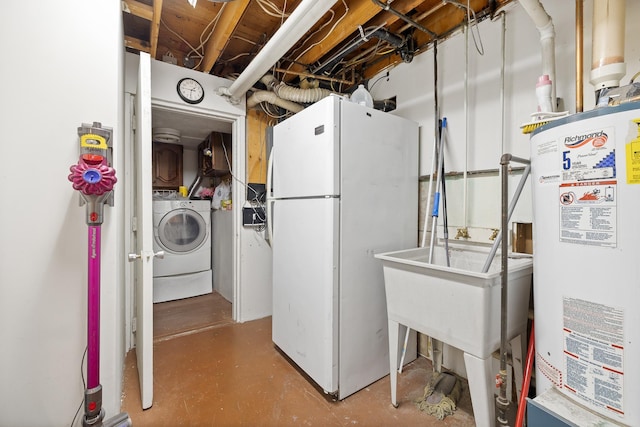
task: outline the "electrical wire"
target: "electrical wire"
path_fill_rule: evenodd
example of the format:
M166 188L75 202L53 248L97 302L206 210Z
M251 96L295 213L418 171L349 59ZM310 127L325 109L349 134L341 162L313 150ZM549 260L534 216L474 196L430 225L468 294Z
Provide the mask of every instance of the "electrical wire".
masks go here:
M288 115L290 114L286 113L273 112L269 110L272 108L271 104L264 102L263 102L259 104L262 110L262 111L270 117L275 119L279 119L290 116Z
M243 181L236 176L233 172L232 168L224 141L224 138L221 133L220 136L222 142L222 146L224 153L225 158L230 174L234 180L244 186L247 191L250 190L255 194L253 200L257 202L264 212L264 204L258 200L259 195L256 190L249 186ZM252 204L251 206L258 217L261 221L266 222L266 215L262 215L259 211L256 210L256 206ZM260 227L256 227L254 231L258 232L265 230L265 225Z
M345 0L342 0L345 10L343 14L333 25L329 31L325 34L323 38L307 47L306 49L295 58L296 62L298 60L311 49L324 41L328 37L332 34L336 27L347 15L349 11L349 8ZM303 45L324 28L332 21L335 16L335 12L331 9L330 11L332 15L330 19L327 23L322 25L319 29L310 35L302 44ZM294 64L290 64L288 70Z
M200 53L200 49L204 49L204 45L206 44L213 33L217 25L217 23L222 13L226 6L226 3L224 3L216 15L205 27L201 33L199 39L200 43L198 47L194 47L185 39L179 34L167 25L162 18L160 20L161 24L170 32L174 35L191 49L187 55L188 58L191 54L195 54L199 58L199 62L195 66L194 68L198 68L201 64L204 58L204 52ZM204 35L213 23L213 27L206 38L203 40Z
M385 78L389 81L389 73L388 71L383 75L381 76L377 79L371 84L369 85L368 89L371 93L372 88L381 80Z
M83 385L83 389L86 389L86 382L84 376L84 363L87 353L88 348L89 347L85 346L82 359L80 368L82 381ZM84 394L83 397L74 416L70 425L70 427L73 427L79 414L84 402Z
M331 14L331 16L328 21L324 23L315 31L308 36L298 47L294 48L292 52L294 54L304 47L304 44L314 36L317 34L330 24L335 16L335 12L331 9L327 12ZM306 50L299 54L296 58L291 61L294 63L311 48L321 42L322 40L318 41L320 42L310 45Z
M198 49L202 49L203 51L200 55L200 60L195 67L197 69L199 68L204 58L204 48L205 45L213 34L221 16L227 4L228 3L223 3L223 4L216 15L205 27L201 33L199 38L200 42ZM206 38L203 41L203 37L205 33L212 24L214 24ZM187 56L191 53L190 52Z
M469 0L467 0L467 4L465 4L455 0L444 0L445 3L449 3L454 5L460 8L466 9L467 21L468 26L469 24L471 34L477 51L480 55L484 55L484 49L478 25L475 11L471 8L469 4ZM478 40L476 40L476 37L473 31L473 26L477 27L475 28L478 35ZM471 14L473 17L473 22L471 22Z
M219 61L222 63L228 63L233 61L241 57L245 56L249 56L252 54L250 53L241 53L231 58Z
M267 15L279 18L285 18L291 15L285 12L286 8L286 1L282 10L278 9L277 5L272 2L268 0L257 0L257 3L260 7Z
M256 46L258 45L258 43L251 40L247 38L241 36L235 35L233 35L229 38L232 38L247 42L247 43L252 44Z

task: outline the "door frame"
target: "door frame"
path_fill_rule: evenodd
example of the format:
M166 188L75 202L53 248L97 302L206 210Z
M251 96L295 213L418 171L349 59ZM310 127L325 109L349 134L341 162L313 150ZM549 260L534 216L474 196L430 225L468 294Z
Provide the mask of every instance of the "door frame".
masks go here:
M135 252L134 223L133 217L136 192L135 185L135 163L130 160L134 158L134 150L135 126L133 117L135 98L136 94L126 90L124 98L124 131L125 145L124 185L125 199L123 228L124 232L123 240L124 246L131 253ZM244 177L246 173L246 166L244 160L246 156L246 130L246 114L236 114L180 105L175 103L155 98L151 93L151 110L155 107L191 114L197 114L212 120L223 121L231 124L232 144L232 167L234 177ZM234 321L241 321L242 317L241 288L241 253L242 204L240 195L244 194L244 190L234 178L232 184L232 193L237 200L233 209L232 234L232 274L233 290L232 317ZM125 324L124 339L127 351L135 347L136 311L135 263L124 262L123 276L125 288ZM147 220L152 227L153 223L152 214Z
M246 154L245 136L246 116L213 112L206 110L179 106L173 103L156 99L152 96L151 107L157 107L189 114L197 114L212 120L230 122L232 129L232 161L233 175L242 177L246 175L246 167L245 162L240 160L245 158ZM236 179L232 179L232 194L236 195L237 202L234 207L232 239L233 264L232 271L233 290L232 317L234 321L242 320L241 300L240 259L242 216L242 210L239 195L244 194L244 188L241 188ZM125 286L126 292L125 309L127 314L125 318L125 344L127 349L134 348L135 311L134 264L125 262ZM132 204L135 199L135 190L133 177L135 173L132 162L125 162L125 174L127 181L125 188L125 202L124 237L125 247L129 248L129 252L134 252L132 233ZM125 133L127 142L131 142L134 134L132 122L133 106L135 99L135 94L125 93ZM126 155L129 159L133 158L133 144L127 143Z
M235 322L242 320L241 296L241 257L242 199L240 195L244 194L244 190L237 181L236 177L246 177L246 165L244 160L246 156L246 136L245 132L246 124L246 115L236 114L210 110L193 106L181 105L168 101L155 98L152 92L151 109L160 108L165 110L201 116L209 120L231 123L232 151L231 167L233 172L232 187L232 194L234 198L233 210L232 240L233 262L232 274L233 288L232 317Z

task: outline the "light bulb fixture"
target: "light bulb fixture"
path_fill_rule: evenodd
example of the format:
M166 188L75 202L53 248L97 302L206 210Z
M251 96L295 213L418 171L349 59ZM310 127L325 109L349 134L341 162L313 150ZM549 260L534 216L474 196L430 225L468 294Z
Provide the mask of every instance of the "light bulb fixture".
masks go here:
M196 6L197 0L187 0L190 5L195 8Z

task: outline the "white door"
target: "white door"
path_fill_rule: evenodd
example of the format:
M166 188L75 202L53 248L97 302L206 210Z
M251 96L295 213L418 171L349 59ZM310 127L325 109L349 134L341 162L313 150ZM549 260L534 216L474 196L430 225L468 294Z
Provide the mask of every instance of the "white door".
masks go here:
M136 174L135 199L136 249L139 256L136 262L135 286L136 314L136 330L135 334L137 363L138 368L142 407L146 409L152 406L153 398L153 261L152 186L151 109L150 56L146 53L141 52L140 56L135 108L135 166Z

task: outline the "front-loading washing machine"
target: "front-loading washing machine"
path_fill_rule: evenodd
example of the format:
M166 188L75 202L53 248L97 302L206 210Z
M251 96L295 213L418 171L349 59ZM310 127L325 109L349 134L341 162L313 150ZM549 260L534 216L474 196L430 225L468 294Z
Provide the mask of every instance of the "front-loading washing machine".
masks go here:
M164 258L154 258L154 302L161 302L190 297L210 293L212 289L211 254L211 227L210 223L211 213L209 200L166 199L153 201L154 252L164 251Z

